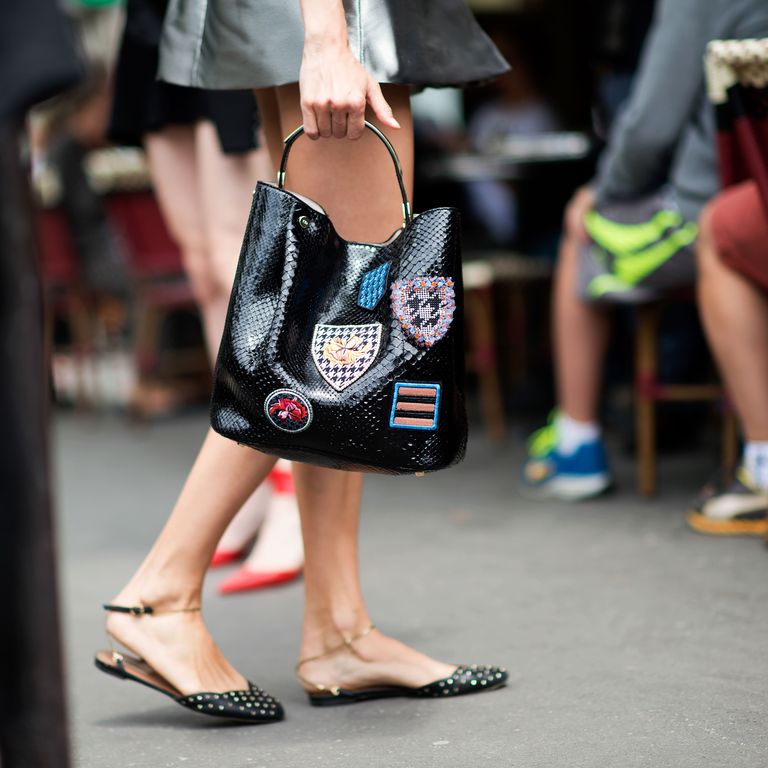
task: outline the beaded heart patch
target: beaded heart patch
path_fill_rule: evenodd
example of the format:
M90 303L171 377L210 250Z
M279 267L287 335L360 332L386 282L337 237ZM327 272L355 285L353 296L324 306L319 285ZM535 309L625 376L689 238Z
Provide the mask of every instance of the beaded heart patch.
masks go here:
M380 323L362 325L336 325L316 324L314 331L312 345L312 357L316 367L324 379L337 391L342 391L361 378L370 367L378 354L381 344L382 327Z
M455 298L454 283L451 277L417 277L412 279L394 281L391 291L393 312L404 331L420 346L430 347L446 334L453 319L455 308Z

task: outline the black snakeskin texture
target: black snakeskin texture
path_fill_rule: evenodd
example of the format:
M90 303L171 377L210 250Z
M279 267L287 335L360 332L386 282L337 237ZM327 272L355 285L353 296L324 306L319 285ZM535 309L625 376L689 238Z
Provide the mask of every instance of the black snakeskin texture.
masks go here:
M417 216L392 243L380 245L349 243L338 237L329 219L292 193L260 182L255 191L217 362L211 409L211 425L221 435L269 454L332 468L398 474L439 470L462 460L467 431L463 389L464 375L463 326L459 212L439 207ZM404 331L392 313L389 286L396 280L425 276L453 278L457 306L447 334L428 349L417 345ZM340 393L324 380L312 359L311 348L315 324L360 325L378 323L382 324L381 349L364 375ZM395 382L441 384L437 427L434 431L391 428L390 421ZM265 399L282 387L297 392L311 404L313 418L304 430L290 433L277 428L265 415ZM385 262L391 263L385 294L372 311L356 304L361 280L368 271Z

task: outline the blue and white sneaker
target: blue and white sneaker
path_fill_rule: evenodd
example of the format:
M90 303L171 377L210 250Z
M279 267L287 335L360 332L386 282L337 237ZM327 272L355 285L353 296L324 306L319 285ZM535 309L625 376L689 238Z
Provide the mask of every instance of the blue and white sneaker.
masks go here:
M596 497L607 491L611 487L612 482L602 441L598 439L581 445L572 454L564 454L558 451L558 437L555 419L557 414L553 411L547 425L533 433L528 441L528 451L529 457L523 469L523 476L526 486L535 491L537 495L569 501L577 501Z

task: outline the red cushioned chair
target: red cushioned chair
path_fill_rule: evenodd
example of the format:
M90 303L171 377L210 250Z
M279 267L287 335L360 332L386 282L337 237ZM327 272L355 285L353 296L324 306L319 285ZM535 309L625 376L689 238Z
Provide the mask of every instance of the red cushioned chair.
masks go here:
M136 314L135 351L140 384L161 375L171 377L187 374L201 374L209 371L209 364L204 347L191 350L161 350L161 335L164 321L173 313L180 310L196 310L197 304L183 269L180 252L168 231L154 195L150 191L116 192L106 198L106 205L109 216L127 246L129 267L136 289Z

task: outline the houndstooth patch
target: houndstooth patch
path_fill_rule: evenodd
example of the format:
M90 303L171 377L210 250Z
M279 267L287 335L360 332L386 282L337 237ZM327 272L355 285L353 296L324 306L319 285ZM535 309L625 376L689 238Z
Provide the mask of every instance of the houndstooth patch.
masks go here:
M312 344L312 358L321 375L336 391L342 391L362 377L371 366L379 352L381 344L382 325L378 323L362 325L331 325L319 324L315 326Z
M403 329L418 345L430 347L446 334L451 324L455 310L455 298L454 283L451 277L418 277L411 279L395 281L392 285L392 311Z

